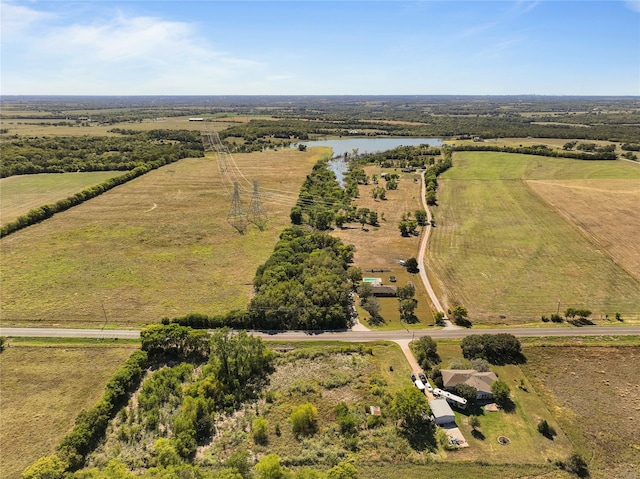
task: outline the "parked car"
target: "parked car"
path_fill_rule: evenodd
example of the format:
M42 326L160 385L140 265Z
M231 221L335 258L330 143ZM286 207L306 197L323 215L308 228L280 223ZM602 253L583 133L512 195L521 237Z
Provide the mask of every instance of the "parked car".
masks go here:
M422 372L418 374L418 376L423 383L426 383L427 381L427 379L424 373L422 373Z
M390 276L389 279L390 282L395 283L397 281L395 276Z
M427 391L432 392L433 392L433 388L432 387L428 381L427 381L424 383L427 390Z
M413 383L414 382L416 381L416 375L412 372L410 375L410 377Z

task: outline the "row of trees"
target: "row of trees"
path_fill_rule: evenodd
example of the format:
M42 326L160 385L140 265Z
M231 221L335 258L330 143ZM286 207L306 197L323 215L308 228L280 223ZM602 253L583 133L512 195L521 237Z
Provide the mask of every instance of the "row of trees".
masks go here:
M466 145L457 145L451 148L455 151L489 151L498 152L515 153L553 157L560 157L585 160L615 160L618 156L613 152L609 151L589 152L584 151L580 152L562 149L562 150L553 149L545 145L519 146L521 147L490 145L482 145L484 144L474 145L468 144Z

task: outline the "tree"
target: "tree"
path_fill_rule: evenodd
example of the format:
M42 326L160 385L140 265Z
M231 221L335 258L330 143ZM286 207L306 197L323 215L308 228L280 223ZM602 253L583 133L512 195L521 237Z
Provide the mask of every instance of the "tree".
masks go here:
M400 300L398 309L400 313L400 319L407 322L414 318L414 312L418 304L417 300L413 298L409 298L411 299Z
M375 297L371 296L362 301L361 302L361 306L370 314L372 319L376 320L379 319L380 314L381 306L379 299Z
M477 399L477 392L478 392L476 388L466 384L462 383L455 386L454 390L455 394L467 400L467 406L472 408L475 404Z
M400 426L406 431L412 434L427 432L432 430L432 424L429 418L431 411L426 396L415 387L409 387L397 392L393 400L391 409L395 419L400 422Z
M369 224L373 226L377 226L378 224L378 216L377 212L373 211L370 211L368 216L368 220Z
M427 212L424 210L416 210L414 214L415 218L419 226L425 226L427 223L427 217L428 219Z
M373 287L370 282L363 282L358 286L357 291L357 293L361 301L361 306L363 302L364 301L373 295Z
M302 208L298 206L296 206L292 208L290 213L290 217L292 224L298 225L302 224L303 213L302 212Z
M491 387L494 398L497 404L503 407L509 403L510 399L510 389L508 385L504 381L500 380L495 380Z
M293 408L290 417L290 421L292 425L293 431L296 436L302 436L311 435L316 431L317 423L317 408L309 402Z
M490 370L490 366L489 362L484 359L480 358L476 358L471 360L471 368L479 372L489 372Z
M22 474L22 479L63 479L67 466L57 455L52 455L48 456L42 457L30 466L26 468Z
M400 300L404 300L413 298L415 295L415 286L411 283L407 283L407 285L403 286L399 286L396 291L397 296Z
M411 349L413 352L418 363L423 370L428 371L432 368L432 366L440 361L437 351L437 344L430 336L425 336L416 340L411 343Z
M417 221L407 219L400 222L398 226L402 236L407 237L417 233Z
M285 476L285 470L281 465L279 455L272 453L261 458L254 467L257 473L259 479L283 479Z
M407 259L405 263L406 270L410 273L415 274L419 272L418 263L417 259L413 257Z
M468 315L468 311L464 306L458 305L453 308L451 313L454 320L456 324L465 325L468 323L467 317Z

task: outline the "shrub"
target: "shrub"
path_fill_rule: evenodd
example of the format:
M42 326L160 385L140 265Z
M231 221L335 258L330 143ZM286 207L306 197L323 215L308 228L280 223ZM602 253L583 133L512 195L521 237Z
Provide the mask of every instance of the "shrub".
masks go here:
M316 431L317 423L317 408L309 402L293 408L290 416L290 420L293 429L293 433L297 436L311 435Z
M252 424L252 435L254 443L264 445L268 442L267 429L267 421L263 418L260 417L255 419Z

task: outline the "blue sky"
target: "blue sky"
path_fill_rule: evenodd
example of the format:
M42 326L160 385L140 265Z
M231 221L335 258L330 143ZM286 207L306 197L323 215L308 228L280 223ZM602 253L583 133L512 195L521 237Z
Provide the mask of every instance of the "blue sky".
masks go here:
M335 95L345 94L424 95L435 94L496 95L536 94L543 95L640 95L640 0L620 1L397 1L169 1L10 1L0 1L1 39L0 94L119 95Z

